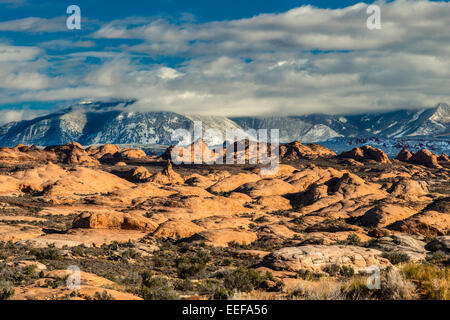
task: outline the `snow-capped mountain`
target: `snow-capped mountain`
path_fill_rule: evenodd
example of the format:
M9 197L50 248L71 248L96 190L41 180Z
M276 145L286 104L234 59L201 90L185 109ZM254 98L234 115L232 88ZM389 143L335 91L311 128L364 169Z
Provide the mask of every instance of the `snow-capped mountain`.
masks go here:
M353 115L333 115L315 114L302 116L272 117L259 118L255 117L230 118L215 116L186 115L172 112L141 112L133 111L134 100L91 101L87 100L50 114L30 120L9 123L0 127L0 146L13 146L17 144L53 145L76 141L84 145L103 144L168 145L173 144L172 135L176 129L184 129L193 132L194 122L201 121L203 130L214 129L220 131L219 135L206 135L202 137L209 146L222 144L226 137L225 130L230 129L236 130L242 134L249 129L280 129L280 143L285 143L297 140L305 143L318 142L346 137L373 137L382 138L421 137L445 137L450 135L450 106L442 103L433 108L420 110L403 110L381 113Z
M245 134L240 127L228 118L217 116L189 116L171 112L137 112L126 109L136 101L132 100L118 100L109 102L85 101L70 107L48 115L36 118L32 120L10 123L0 127L0 146L13 146L19 144L33 144L41 146L63 144L73 140L85 145L90 145L110 143L114 144L161 145L168 145L178 142L172 140L172 134L178 129L184 129L193 133L194 127L194 121L201 121L203 131L213 128L219 130L224 138L227 129L233 129ZM217 145L223 143L223 138L219 135L210 135L203 138L208 145Z
M297 140L304 142L311 142L324 141L330 138L339 137L343 136L325 124L303 120L297 117L269 117L263 118L243 117L241 118L232 118L232 120L246 130L251 129L259 130L260 129L279 129L279 137L281 143L288 143Z
M311 142L324 141L331 138L342 137L371 137L394 138L420 136L442 136L450 134L450 107L448 104L440 103L436 107L427 109L417 110L401 110L382 113L377 113L353 115L334 115L316 114L300 116L257 118L232 118L236 123L245 129L274 128L280 128L280 142L286 142L297 140L304 142Z

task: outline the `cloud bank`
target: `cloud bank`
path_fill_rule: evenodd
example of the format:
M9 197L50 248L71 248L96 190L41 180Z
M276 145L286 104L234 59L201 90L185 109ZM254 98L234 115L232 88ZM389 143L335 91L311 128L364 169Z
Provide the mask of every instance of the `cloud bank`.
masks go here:
M449 2L411 1L399 0L389 3L381 3L382 30L367 30L367 4L361 3L342 9L320 9L308 5L278 14L263 14L247 19L201 23L183 22L179 23L162 19L127 19L105 23L97 30L81 40L56 39L41 46L17 47L10 44L0 44L0 67L3 72L0 76L0 103L17 103L23 101L56 101L89 98L125 97L138 99L136 110L167 110L176 112L232 116L298 114L317 112L332 113L377 111L390 109L431 107L440 102L450 102L450 30L449 26L450 6ZM82 51L50 55L46 49L82 49ZM13 29L18 22L0 22L0 29ZM96 43L113 40L114 44L97 51ZM174 58L178 63L167 63ZM28 32L22 23L22 32Z

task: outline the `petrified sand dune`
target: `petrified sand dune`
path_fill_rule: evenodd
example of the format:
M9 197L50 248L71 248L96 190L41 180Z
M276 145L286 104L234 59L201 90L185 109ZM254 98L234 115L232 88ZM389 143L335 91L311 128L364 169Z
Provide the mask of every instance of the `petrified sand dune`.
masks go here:
M350 158L359 161L363 161L372 160L377 162L390 164L391 162L386 154L380 149L374 148L371 146L367 145L362 147L356 147L350 151L344 152L339 155L340 158Z
M119 213L108 213L110 214L85 212L81 214L73 221L72 226L75 228L100 229L116 229L135 230L152 232L156 230L157 226L149 219L139 215L126 213L125 214Z
M239 174L224 178L207 189L211 192L216 193L221 193L233 191L242 185L246 183L255 182L261 179L261 177L255 174L247 173L239 173Z
M177 163L214 163L221 155L216 153L212 150L210 150L206 144L203 139L199 139L190 145L185 147L177 146L172 146L167 149L160 157L161 159L166 160L171 160Z
M71 171L68 171L68 174L60 179L54 184L48 187L44 194L53 197L58 196L95 194L111 192L117 190L130 188L135 185L112 174L100 170L96 170L82 167L79 167Z
M414 153L410 152L404 147L397 156L396 159L400 161L407 162L415 164L423 165L430 168L442 168L438 161L438 156L434 154L430 151L426 149L422 149ZM444 155L442 155L441 161L447 161Z
M52 152L56 154L58 158L58 162L66 164L74 165L78 165L97 166L100 164L98 160L90 156L83 148L80 144L75 142L71 142L61 146L51 146L44 149L45 151Z
M136 167L122 174L122 177L131 182L136 183L146 182L150 179L151 175L151 173L144 167Z
M320 184L325 182L333 178L341 178L344 173L339 171L332 168L325 169L315 167L311 168L308 168L294 173L284 180L294 186L297 190L299 192L306 190L310 186L315 183L316 184Z
M418 234L432 236L444 236L449 234L450 230L450 202L448 197L446 198L442 198L435 201L428 206L422 211L406 219L391 224L388 228L410 234Z
M450 162L450 158L444 153L443 153L438 157L438 161L441 162Z
M160 238L170 238L175 240L189 237L204 230L205 229L196 224L188 220L178 219L180 220L174 219L176 220L170 220L160 224L156 230L152 235L153 237Z
M288 160L293 161L291 160L307 159L328 158L336 156L334 152L327 148L320 145L314 144L303 145L300 141L296 141L280 146L280 158L284 160Z
M425 247L426 243L410 236L406 235L393 235L380 238L370 243L370 247L388 252L391 252L405 254L409 257L411 261L418 261L426 258L427 250L426 252Z
M254 232L246 231L240 231L229 229L221 229L219 230L207 230L197 233L191 237L186 239L186 241L203 241L208 244L214 246L228 246L232 242L240 244L249 244L257 240L257 236Z
M296 143L280 146L285 162L280 164L277 171L270 175L262 175L260 165L231 166L225 165L172 166L170 159L164 164L144 157L143 152L109 145L84 149L76 143L50 147L46 150L19 145L14 148L0 148L0 161L10 159L0 165L0 241L11 241L17 244L18 255L6 258L13 268L26 267L23 256L35 253L45 271L47 262L38 255L56 251L64 263L90 262L99 258L102 262L88 267L97 272L112 271L120 280L124 270L147 270L165 275L171 284L178 284L180 274L178 269L200 257L208 260L206 269L192 278L196 288L206 281L205 276L244 265L273 273L274 281L267 281L271 289L259 288L266 294L289 295L287 291L271 292L278 280L314 283L338 279L330 275L319 281L293 277L295 272L308 270L314 273L326 273L332 268L347 266L358 272L373 265L385 268L392 265L381 254L393 262L406 256L415 263L425 260L430 264L448 252L450 228L450 200L448 196L448 182L450 170L444 156L437 158L442 168L434 167L435 157L424 151L409 155L406 149L391 164L377 148L365 147L354 149L348 153L351 157L344 161L321 146ZM61 288L52 289L44 282L60 273L51 271L47 278L25 285L32 297L48 297L51 291L59 297L68 292ZM122 284L91 278L87 273L86 290L79 299L90 298L102 286L114 286L118 291L108 291L120 298ZM22 287L17 287L17 297L22 299L26 295ZM51 261L47 266L49 271L57 264ZM124 167L118 169L117 162L122 159ZM198 141L202 150L208 152L205 145ZM429 237L437 238L427 244ZM419 159L424 165L415 165ZM357 167L352 164L361 161Z
M324 272L324 268L333 264L341 266L352 266L357 271L363 271L370 266L377 266L384 268L390 265L389 261L380 257L382 252L374 249L370 249L353 246L334 246L312 245L306 245L306 246L282 248L273 252L265 257L261 265L277 270L284 270L295 271L303 269L309 270L315 272Z
M293 193L297 191L295 187L290 184L279 179L265 179L255 182L250 182L240 186L234 191L244 193L248 195L252 198L256 198L262 196L282 195L284 194Z
M397 179L387 191L392 195L400 198L415 201L420 197L428 194L427 182L421 181L416 181L401 177Z
M215 183L215 181L211 179L198 174L193 174L186 179L185 182L186 185L194 186L198 187L205 188L205 189L209 187L213 184Z
M393 223L407 218L417 213L416 211L407 207L398 205L388 204L380 204L382 205L377 205L358 218L358 220L363 226L370 227L384 227Z
M66 170L52 163L32 169L17 172L12 176L0 176L1 186L0 188L1 192L16 192L20 191L31 192L42 192L49 196L61 196L79 194L94 194L104 192L110 192L119 189L132 187L133 184L101 170L79 167L72 170Z
M396 157L395 159L403 162L407 162L412 158L413 154L411 152L410 153L406 147L403 147L403 148Z
M184 180L181 175L180 175L173 170L172 165L170 160L168 160L167 163L166 168L164 169L160 172L153 175L149 178L148 177L148 181L163 185L172 184L183 184Z
M257 204L261 206L263 210L270 211L283 210L287 210L292 209L292 205L291 205L289 200L281 196L273 195L271 196L262 196L257 199Z
M439 168L441 167L438 162L438 156L430 152L430 151L426 149L422 149L413 154L412 158L410 160L411 162L424 165L431 168Z

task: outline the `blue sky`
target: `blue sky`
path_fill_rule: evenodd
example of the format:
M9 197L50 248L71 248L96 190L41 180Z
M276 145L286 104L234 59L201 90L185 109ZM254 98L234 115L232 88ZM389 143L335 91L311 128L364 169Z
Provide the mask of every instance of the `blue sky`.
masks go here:
M439 102L448 102L450 37L449 33L450 5L447 1L404 0L375 2L381 7L382 30L367 30L367 4L349 0L333 1L315 0L303 1L281 0L274 1L194 0L129 1L84 0L66 1L0 0L0 108L3 114L0 123L29 118L86 98L101 99L119 97L138 98L137 111L168 110L187 113L239 115L301 114L313 112L338 113L385 109L430 107ZM81 8L82 30L66 30L66 7L74 3Z

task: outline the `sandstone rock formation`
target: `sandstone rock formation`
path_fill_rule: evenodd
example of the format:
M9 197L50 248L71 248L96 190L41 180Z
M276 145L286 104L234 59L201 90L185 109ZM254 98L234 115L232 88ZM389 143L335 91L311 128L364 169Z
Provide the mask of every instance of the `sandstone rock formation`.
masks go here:
M148 177L148 181L163 185L172 184L180 184L184 183L184 180L181 175L180 175L173 170L172 164L170 160L168 160L165 168L160 172L153 175L149 178Z
M380 149L375 148L369 145L367 145L360 148L358 146L350 151L344 152L339 155L340 158L350 158L359 161L363 161L372 160L381 163L391 163L387 155Z
M367 227L377 227L379 228L384 227L393 223L407 218L415 214L416 211L407 207L398 205L390 204L380 204L382 205L377 205L368 211L357 219L360 224Z
M261 179L261 177L255 174L245 173L240 173L223 179L211 186L208 190L214 193L220 193L233 191L242 185L246 183L255 182Z
M330 158L336 156L334 152L320 145L316 144L311 144L303 145L300 141L296 141L286 144L280 146L280 159L285 160L290 160L309 159L326 158Z
M307 245L296 247L288 247L277 250L263 258L262 266L263 265L275 270L282 270L297 271L303 269L324 274L324 269L328 266L335 264L341 266L349 266L353 267L355 271L365 271L367 267L374 265L384 269L390 265L389 261L379 256L383 253L374 249L370 249L354 246L340 246Z
M152 232L156 230L157 226L149 219L139 215L131 214L127 213L123 214L119 213L108 213L110 214L85 212L81 214L73 221L72 226L75 228L100 229L116 229L135 230Z
M411 152L410 153L406 147L403 147L403 148L396 157L395 159L403 162L407 162L412 158L413 154Z
M249 244L257 240L257 236L254 232L248 231L239 231L231 229L221 229L219 230L207 230L197 233L185 241L203 241L209 245L216 246L220 246L224 247L228 245L233 242L239 244Z
M176 240L189 237L195 234L203 231L205 229L198 225L188 220L180 219L170 220L160 224L152 236L158 238L168 238Z
M61 146L51 146L44 149L45 151L52 152L56 154L58 158L58 162L66 164L74 165L78 165L97 166L100 164L98 160L90 156L83 148L79 143L75 142L71 142Z
M387 227L393 230L399 231L410 234L416 234L432 236L444 236L449 234L450 230L450 202L448 197L446 198L442 198L435 201L429 205L422 211L406 219L394 223Z
M411 180L407 178L400 177L396 179L387 191L392 195L400 198L413 201L417 201L421 197L429 193L426 181L421 181Z
M422 260L426 258L427 251L425 248L426 243L410 236L406 235L393 235L380 238L370 243L370 248L374 248L390 253L398 253L407 255L411 261L418 261Z
M426 149L422 149L414 153L409 152L406 148L403 148L397 156L396 159L400 161L407 162L420 165L423 165L430 168L442 168L438 161L438 156ZM442 161L446 161L444 155L442 155Z

